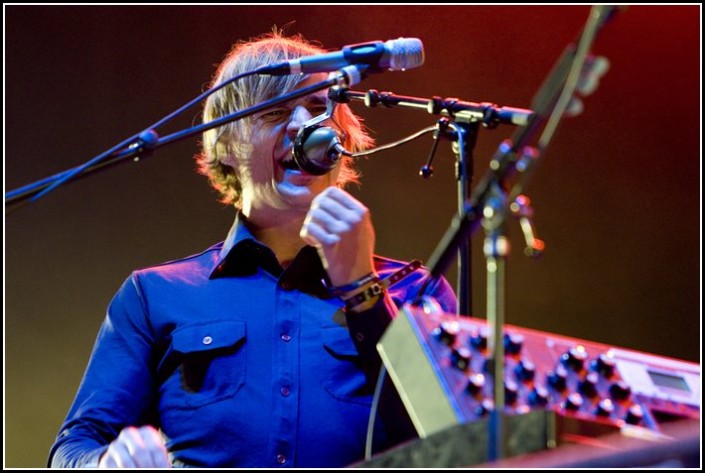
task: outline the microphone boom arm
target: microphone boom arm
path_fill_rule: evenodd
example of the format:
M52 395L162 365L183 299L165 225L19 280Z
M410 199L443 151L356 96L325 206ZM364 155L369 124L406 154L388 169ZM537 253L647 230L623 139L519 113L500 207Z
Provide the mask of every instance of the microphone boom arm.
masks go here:
M155 131L147 130L139 135L139 139L131 144L126 148L117 149L101 160L88 166L84 164L5 193L5 205L16 204L36 196L32 201L39 197L38 195L56 183L64 179L68 182L68 178L74 179L92 174L96 171L112 167L113 165L132 161L137 161L148 153L161 146L188 138L208 130L246 117L266 109L333 86L348 85L359 82L366 68L363 64L345 67L325 80L309 86L269 100L223 117L159 138ZM72 177L76 171L81 171Z
M434 115L442 115L451 117L456 121L466 123L482 122L487 128L493 128L500 124L508 124L520 126L527 125L534 115L532 110L513 107L500 107L495 104L487 102L478 103L463 101L456 98L442 98L435 96L430 99L399 95L389 92L380 92L374 89L363 92L354 91L344 88L329 91L329 98L340 103L347 103L354 100L364 102L367 107L373 108L381 104L388 108L399 106L416 109L423 109Z

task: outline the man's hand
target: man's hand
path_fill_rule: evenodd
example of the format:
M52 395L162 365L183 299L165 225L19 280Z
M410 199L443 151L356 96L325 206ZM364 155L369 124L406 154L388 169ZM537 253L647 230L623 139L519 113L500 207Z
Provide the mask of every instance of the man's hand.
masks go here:
M99 461L99 468L161 468L170 467L166 448L162 437L154 427L150 426L134 427L123 428L118 437L110 445Z
M331 282L335 286L345 285L374 271L373 258L375 236L369 211L364 205L345 191L336 187L330 187L315 197L300 232L301 238L309 244L317 248L322 261Z

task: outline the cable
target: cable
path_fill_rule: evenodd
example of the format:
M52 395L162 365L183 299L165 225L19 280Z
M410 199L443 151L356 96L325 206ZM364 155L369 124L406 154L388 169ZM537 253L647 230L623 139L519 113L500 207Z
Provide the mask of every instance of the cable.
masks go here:
M366 156L389 149L401 145L418 138L423 135L430 132L434 131L438 126L434 125L423 129L409 136L394 142L375 148L351 154L353 157L357 157Z
M372 453L372 448L374 436L374 428L377 415L377 410L382 388L386 374L386 367L382 364L375 389L368 422L365 450L365 460L371 459Z

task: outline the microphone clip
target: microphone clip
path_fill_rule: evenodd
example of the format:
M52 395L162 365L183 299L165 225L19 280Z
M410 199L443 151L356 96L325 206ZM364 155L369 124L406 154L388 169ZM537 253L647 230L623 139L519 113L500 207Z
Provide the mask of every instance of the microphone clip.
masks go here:
M299 168L308 173L314 175L323 175L335 168L344 153L344 149L341 144L336 133L331 127L325 127L321 125L306 125L301 127L294 142L293 155L294 162Z
M302 170L313 175L323 175L334 169L343 155L353 155L341 145L339 137L333 128L321 124L332 117L337 103L330 100L324 113L309 120L300 128L294 141L293 152L294 163Z

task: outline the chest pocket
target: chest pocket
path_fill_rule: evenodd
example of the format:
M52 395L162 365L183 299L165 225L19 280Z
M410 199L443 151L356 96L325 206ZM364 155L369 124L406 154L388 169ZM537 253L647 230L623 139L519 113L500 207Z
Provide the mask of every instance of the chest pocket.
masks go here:
M189 325L178 328L172 334L171 344L158 369L161 383L160 388L160 403L163 408L198 408L233 396L244 386L246 375L246 322L236 321L224 321L198 325Z
M346 327L323 327L323 347L326 353L324 363L326 372L324 376L324 388L334 398L345 401L371 405L373 390L374 388L368 385L364 373L361 368L361 360Z

